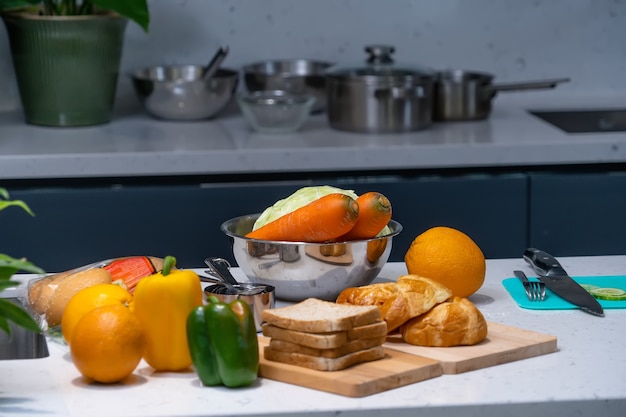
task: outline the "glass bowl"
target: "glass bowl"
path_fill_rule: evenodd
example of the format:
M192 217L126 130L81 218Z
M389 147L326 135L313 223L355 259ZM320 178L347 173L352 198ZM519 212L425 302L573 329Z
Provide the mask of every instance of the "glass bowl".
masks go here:
M263 133L289 133L297 131L301 128L308 118L315 102L315 97L308 95L299 95L277 90L270 91L261 91L244 94L237 96L237 101L242 113L252 128L256 131Z

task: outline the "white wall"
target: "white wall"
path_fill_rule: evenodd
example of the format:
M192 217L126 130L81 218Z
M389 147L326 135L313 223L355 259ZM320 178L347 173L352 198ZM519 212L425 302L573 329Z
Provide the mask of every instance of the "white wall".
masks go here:
M223 66L234 68L256 60L301 57L353 64L364 60L363 46L372 43L387 43L395 46L397 61L427 65L435 68L460 67L491 72L502 82L569 76L573 82L559 87L559 91L583 93L626 91L626 0L150 0L152 19L150 30L146 35L136 24L129 23L123 61L123 71L154 64L187 63L206 64L219 44L229 44L231 52ZM20 107L5 31L0 29L0 109ZM117 103L119 108L136 106L136 102L126 75L120 78Z

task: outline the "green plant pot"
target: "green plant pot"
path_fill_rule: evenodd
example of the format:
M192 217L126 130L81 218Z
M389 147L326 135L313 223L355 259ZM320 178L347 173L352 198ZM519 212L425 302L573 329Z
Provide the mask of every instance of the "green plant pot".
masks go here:
M48 126L84 126L102 124L110 121L116 92L124 37L127 20L115 14L78 16L41 16L19 13L2 15L7 29L18 87L26 122L32 124Z

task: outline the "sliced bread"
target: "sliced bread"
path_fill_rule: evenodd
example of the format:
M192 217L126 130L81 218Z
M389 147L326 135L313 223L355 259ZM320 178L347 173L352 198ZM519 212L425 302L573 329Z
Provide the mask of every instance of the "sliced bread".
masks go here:
M338 347L326 349L313 348L285 341L275 339L271 339L269 345L273 350L288 353L300 353L313 356L317 356L327 358L334 358L358 351L382 345L386 340L386 336L382 336L372 338L352 340Z
M262 331L263 335L271 338L317 349L328 349L337 348L353 340L379 337L387 335L387 324L383 321L379 321L371 324L355 327L351 329L343 331L316 333L309 333L285 329L266 323L262 324Z
M290 353L273 350L269 345L264 347L264 355L265 359L273 361L295 365L321 371L338 371L360 363L382 359L385 355L384 347L380 346L354 352L335 358L327 358L299 353Z
M382 315L378 307L370 305L362 305L340 304L313 298L309 298L296 304L279 308L264 310L262 314L263 321L285 329L293 330L311 333L318 333L348 330L360 326L377 322L382 320Z

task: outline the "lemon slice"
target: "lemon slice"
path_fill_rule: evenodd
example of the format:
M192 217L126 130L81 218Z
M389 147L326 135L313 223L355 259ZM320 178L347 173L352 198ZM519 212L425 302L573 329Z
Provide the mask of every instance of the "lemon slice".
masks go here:
M601 288L596 288L589 290L590 294L596 298L602 300L617 301L626 300L626 291L619 288L607 288L603 287Z

